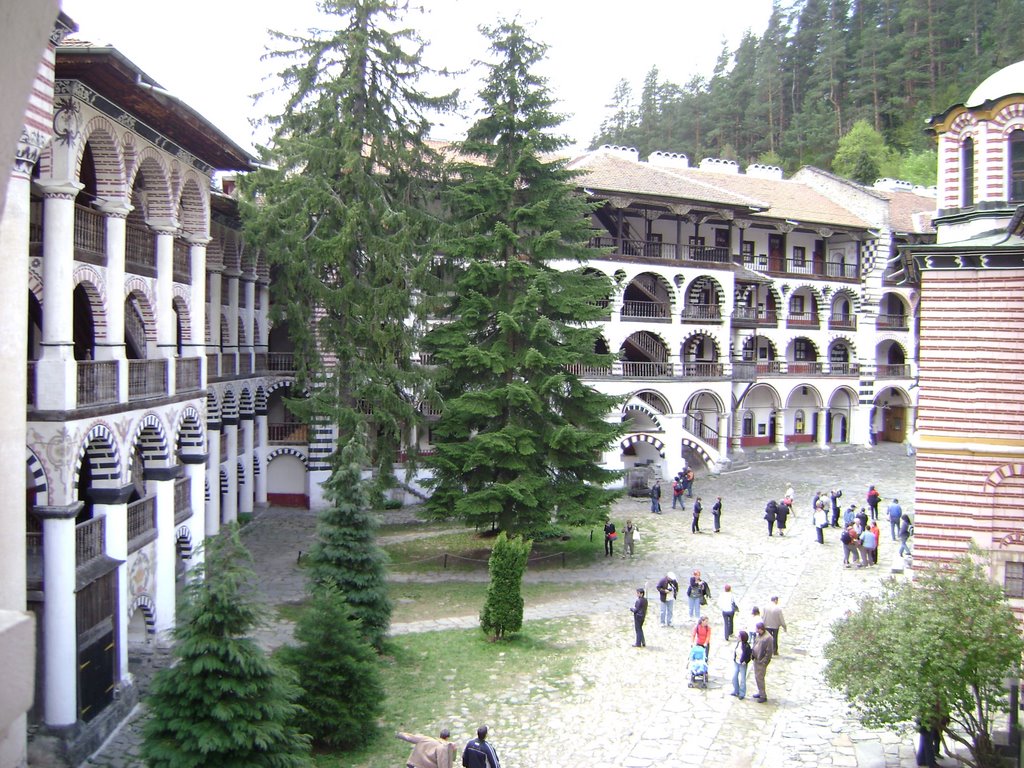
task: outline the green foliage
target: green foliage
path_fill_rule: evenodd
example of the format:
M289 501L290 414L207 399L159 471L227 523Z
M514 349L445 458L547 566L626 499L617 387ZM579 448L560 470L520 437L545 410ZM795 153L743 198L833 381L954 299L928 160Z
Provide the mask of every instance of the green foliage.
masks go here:
M837 152L832 162L832 169L837 173L865 184L871 184L879 177L888 160L890 152L886 146L884 137L864 120L857 121L847 134L840 140Z
M425 278L436 222L427 209L436 196L440 160L426 143L431 115L454 106L454 96L430 97L417 90L417 79L428 72L421 59L422 44L401 21L406 4L397 0L332 0L318 5L335 29L313 29L305 36L273 33L281 49L268 55L282 64L280 89L288 94L283 111L266 119L274 129L271 146L260 150L265 166L242 180L248 203L242 207L247 245L266 254L271 265L274 321L285 319L296 351L297 389L309 391L309 398L293 403L302 420L337 425L342 446L353 433L374 437L374 462L388 479L396 452L418 416L412 394L424 390L426 375L412 360L420 329L416 292Z
M612 357L601 351L597 321L612 288L606 275L586 269L589 204L574 192L573 175L554 155L567 141L551 132L559 123L545 81L534 73L546 49L529 39L519 24L505 23L487 33L499 62L491 64L481 96L484 116L470 128L460 151L475 161L458 164L457 179L445 196L453 217L453 233L445 245L453 282L438 322L423 342L441 371L437 387L444 409L433 430L436 451L430 458L434 491L427 507L435 517L458 517L480 527L496 521L500 529L515 534L548 525L555 516L564 524L578 525L603 519L614 495L604 488L617 474L600 467L596 460L620 432L621 426L605 421L618 400L583 384L573 370L611 365Z
M910 152L910 153L892 158L888 166L883 169L883 176L902 180L926 187L935 186L937 179L937 152L933 149Z
M490 584L488 588L485 603L480 616L482 630L493 638L502 638L518 632L522 626L524 605L521 591L522 580L533 541L520 538L509 538L502 531L495 542L489 561Z
M376 720L382 709L384 693L378 668L379 661L373 650L363 639L343 594L332 586L316 590L295 629L295 637L301 645L283 647L278 654L280 660L294 672L303 691L299 701L303 709L297 720L298 727L311 736L316 744L337 748L349 749L361 746L374 738Z
M832 638L825 648L827 684L841 691L869 727L902 728L915 719L928 727L943 727L946 738L967 746L972 756L967 764L982 768L999 765L991 739L993 713L1005 710L1007 693L1004 680L1019 668L1024 646L1017 621L1001 589L987 577L986 569L966 556L949 566L925 569L913 583L888 581L880 598L865 597L858 611L833 625ZM878 652L865 652L866 638Z
M243 564L251 559L233 526L205 543L206 559L198 578L186 587L174 634L176 665L158 671L146 702L150 715L144 727L142 754L147 766L154 768L246 767L287 768L307 765L308 741L292 724L302 711L295 702L300 692L287 675L248 637L259 617L246 586L256 576Z
M317 529L317 539L309 554L307 565L311 582L316 586L331 586L340 590L360 624L363 637L379 649L390 623L391 606L386 589L386 556L376 543L376 518L369 510L366 482L361 478L366 459L365 450L357 434L343 448L329 479L324 484L324 494L330 505L320 512Z

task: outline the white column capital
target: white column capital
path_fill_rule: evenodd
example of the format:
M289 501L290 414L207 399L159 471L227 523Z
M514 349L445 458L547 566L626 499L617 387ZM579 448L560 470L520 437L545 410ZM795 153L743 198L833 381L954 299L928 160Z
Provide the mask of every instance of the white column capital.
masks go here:
M172 217L151 217L146 219L146 224L159 235L174 235L179 230L179 224L176 218Z
M129 213L135 208L127 198L111 198L107 199L99 198L94 203L95 208L108 217L115 218L126 218Z
M71 181L37 180L36 185L43 190L45 197L52 198L72 199L76 197L81 190L86 186L80 182Z

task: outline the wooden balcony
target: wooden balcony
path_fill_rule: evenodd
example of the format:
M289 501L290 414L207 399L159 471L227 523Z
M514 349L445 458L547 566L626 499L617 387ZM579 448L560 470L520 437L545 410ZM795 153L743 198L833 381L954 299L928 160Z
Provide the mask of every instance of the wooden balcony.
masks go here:
M780 276L791 275L842 280L859 280L859 265L830 261L824 262L812 259L784 259L779 256L771 256L763 254L744 254L742 261L744 267L755 271L766 272Z
M819 329L820 323L816 312L795 312L789 314L786 319L786 328L796 328Z
M681 318L682 322L711 323L720 323L722 320L721 309L718 304L689 304L682 309Z
M103 266L106 266L106 218L102 213L80 205L75 205L74 234L74 247L76 260Z
M681 364L681 375L686 378L707 379L718 379L724 377L724 367L722 363L713 361L702 361L698 362L685 362Z
M152 360L128 360L129 400L145 399L155 397L166 396L168 388L168 359L156 359Z
M127 505L127 525L128 553L135 551L156 538L156 508L155 497L151 496Z
M257 352L254 356L255 358L255 372L266 372L268 369L268 353L261 353Z
M671 362L651 361L622 361L622 373L624 377L633 378L669 378L673 376L673 365Z
M174 493L175 525L179 525L192 516L193 512L191 502L192 479L189 476L175 480Z
M782 375L784 371L783 361L779 360L763 360L756 363L756 371L758 376Z
M785 373L788 375L798 375L802 376L811 375L820 375L823 373L824 363L817 361L789 361Z
M859 364L847 362L829 362L827 374L835 376L851 376L849 377L859 376Z
M146 227L127 222L126 229L125 271L152 277L156 277L156 261L155 238L154 233Z
M308 426L304 424L296 422L281 422L275 423L268 423L268 441L271 443L276 443L304 445L308 445Z
M179 238L175 238L173 242L173 250L172 257L173 269L173 280L178 283L191 284L191 248L188 242Z
M207 376L210 380L219 376L219 354L215 353L206 353L207 365Z
M233 376L236 374L236 355L228 353L222 353L220 357L220 372L222 377Z
M621 313L621 320L638 321L645 321L670 322L670 305L666 302L628 300L623 302Z
M268 370L275 372L294 372L295 368L294 353L269 352L268 355ZM421 362L423 357L421 353Z
M81 566L105 555L105 517L100 516L75 525L76 557L76 566Z
M201 390L201 359L197 357L175 358L176 386L176 391L180 392L193 391Z
M857 326L857 317L852 315L836 315L834 314L829 316L828 327L831 330L856 330Z
M908 364L886 364L884 365L878 365L876 371L876 378L911 378L911 366Z
M248 352L242 352L238 353L238 375L251 375L253 370L252 359L252 355Z
M879 329L905 331L909 330L909 317L902 314L878 314L875 328Z
M592 237L589 244L591 248L611 249L613 256L679 261L692 261L706 263L730 263L731 257L728 248L722 247L669 243L656 240L627 239L608 236Z
M607 367L589 366L577 364L566 365L567 372L580 378L607 378L613 376L613 367Z
M114 360L108 361L77 361L77 375L76 402L78 407L95 405L110 404L118 402L118 362Z
M737 327L777 327L778 323L777 311L770 309L738 306L734 308L732 316L732 324Z

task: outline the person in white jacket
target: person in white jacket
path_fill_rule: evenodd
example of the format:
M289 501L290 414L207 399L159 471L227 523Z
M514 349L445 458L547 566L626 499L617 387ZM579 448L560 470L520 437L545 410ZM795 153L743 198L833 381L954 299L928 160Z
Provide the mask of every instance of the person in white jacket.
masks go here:
M734 595L729 584L725 584L721 593L718 599L718 604L723 616L724 634L726 642L730 640L734 629L734 619L737 608L737 606L734 600Z

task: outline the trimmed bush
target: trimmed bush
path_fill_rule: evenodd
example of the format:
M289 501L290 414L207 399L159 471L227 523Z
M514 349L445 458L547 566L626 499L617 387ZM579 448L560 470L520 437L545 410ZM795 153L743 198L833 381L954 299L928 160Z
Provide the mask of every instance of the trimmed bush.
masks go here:
M489 559L490 582L481 616L481 626L485 633L496 639L518 632L522 626L524 605L521 590L522 578L532 546L532 541L517 537L509 539L503 530L496 540Z

